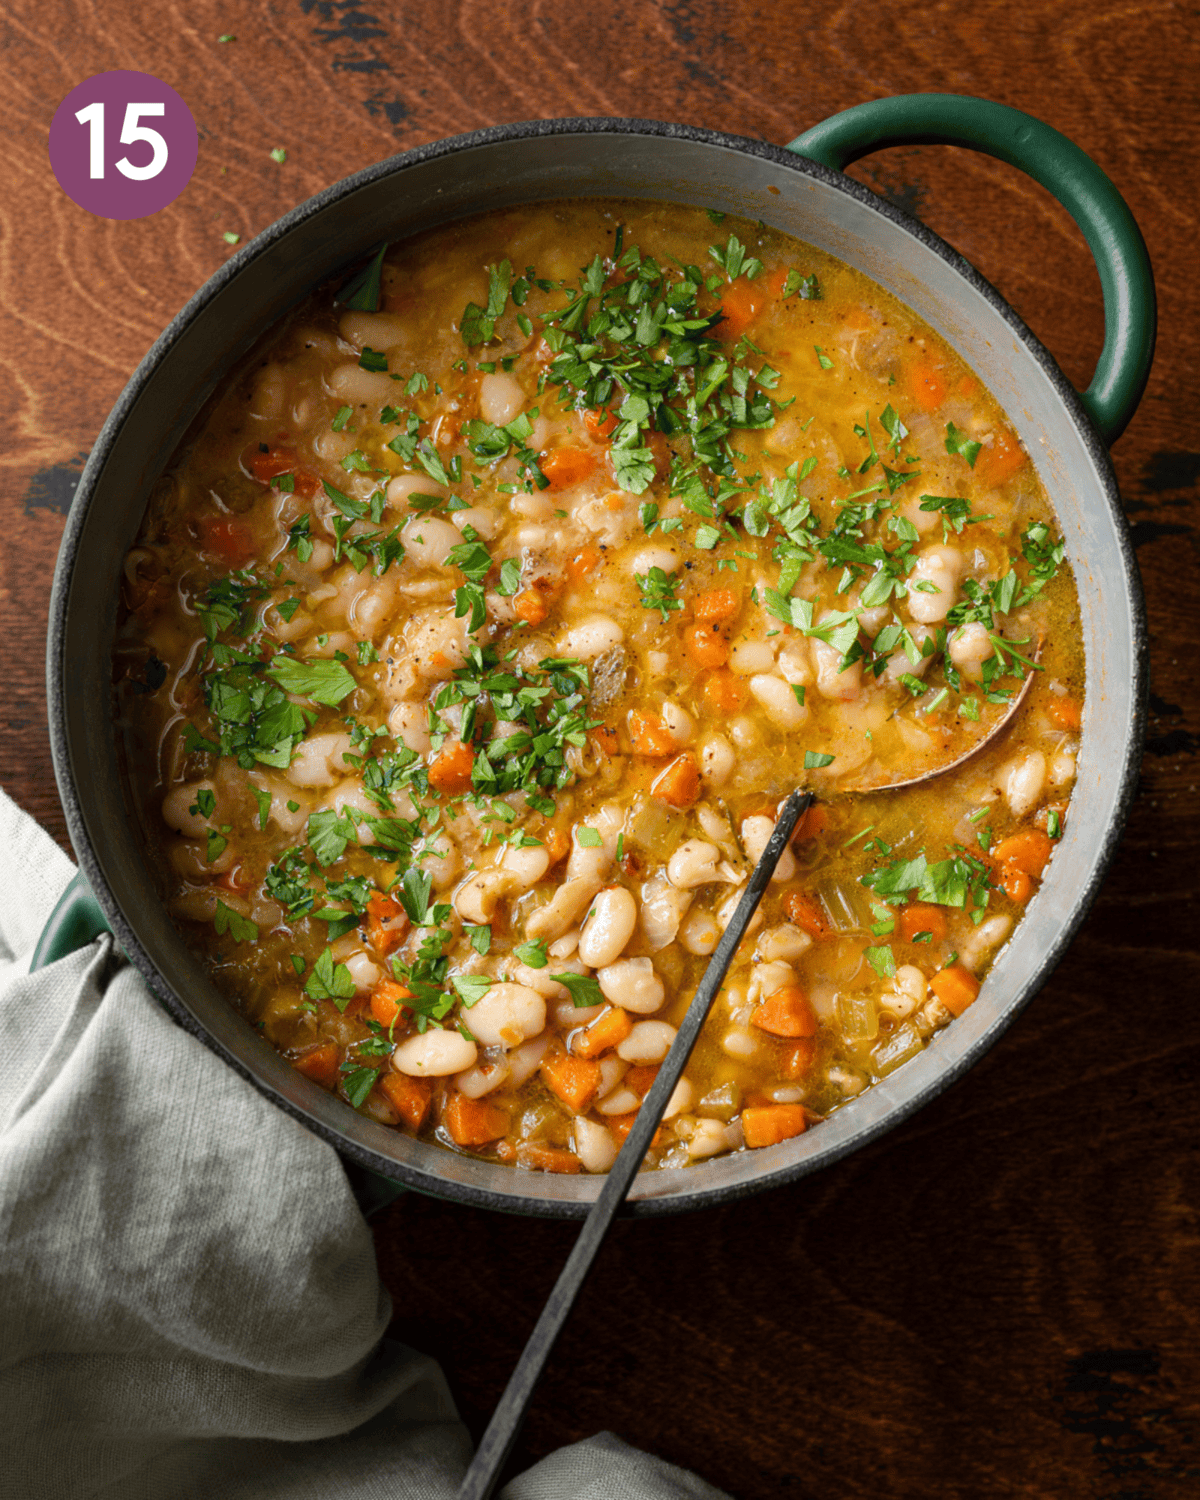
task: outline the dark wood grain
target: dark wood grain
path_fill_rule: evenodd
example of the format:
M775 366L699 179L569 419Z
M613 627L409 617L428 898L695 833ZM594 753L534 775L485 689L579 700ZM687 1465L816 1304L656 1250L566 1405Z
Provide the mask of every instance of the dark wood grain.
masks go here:
M404 147L490 123L567 114L633 114L705 124L781 143L834 110L894 92L974 92L1036 113L1078 141L1115 179L1142 225L1156 269L1162 318L1158 357L1143 405L1113 454L1145 577L1152 633L1152 715L1141 789L1119 857L1087 923L1038 1000L966 1080L890 1137L808 1183L691 1219L619 1225L552 1362L515 1459L520 1464L603 1426L685 1464L739 1497L1045 1497L1051 1500L1166 1500L1200 1491L1200 1205L1196 927L1197 763L1197 486L1200 481L1200 305L1196 258L1200 44L1194 7L1065 0L1051 6L873 3L552 5L308 0L241 6L13 0L0 20L8 131L0 199L0 378L5 418L0 455L0 594L8 683L0 719L0 779L61 841L65 833L48 761L41 657L50 571L73 481L109 407L156 333L228 254L223 231L249 236L326 184ZM380 1265L397 1303L394 1332L441 1358L467 1421L480 1432L576 1231L411 1198L385 1213L376 1231ZM987 274L1083 385L1103 338L1098 282L1079 233L1047 195L1010 169L960 151L892 150L853 169L860 180L919 215ZM114 225L88 218L61 195L47 167L46 134L56 104L82 78L112 67L135 67L165 78L187 98L202 131L197 175L176 204L148 221Z

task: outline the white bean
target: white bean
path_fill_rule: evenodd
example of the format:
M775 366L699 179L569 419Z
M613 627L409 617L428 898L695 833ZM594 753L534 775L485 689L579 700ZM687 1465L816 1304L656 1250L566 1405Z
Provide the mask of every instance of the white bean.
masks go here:
M778 728L787 731L798 729L809 719L810 711L807 705L799 701L784 678L773 673L763 673L752 676L749 681L751 693L763 707L769 720Z
M1046 758L1041 751L1029 750L1005 763L1000 769L1000 784L1009 807L1015 817L1020 818L1033 809L1041 795L1045 783L1047 767Z
M378 373L364 370L356 363L346 363L335 368L327 379L327 388L332 395L352 404L369 404L382 405L394 397L396 388L388 373Z
M514 376L508 373L498 371L485 374L479 386L479 403L481 415L485 421L498 425L504 425L514 420L521 413L525 398L520 384Z
M721 856L721 850L715 845L699 839L690 839L683 842L671 856L667 866L667 875L672 884L680 889L693 889L721 878L717 869Z
M814 639L811 644L817 675L816 683L818 692L826 699L838 701L850 701L858 697L861 691L861 663L856 661L841 669L842 653L824 641Z
M598 970L596 977L603 993L609 1001L631 1012L643 1014L651 1014L661 1008L665 998L665 987L662 979L655 971L651 960L646 956L619 960Z
M342 757L352 749L350 735L331 731L309 736L303 740L284 774L293 785L304 787L329 786L342 777L350 773L350 768Z
M624 641L624 632L618 624L607 616L597 615L572 627L561 641L559 647L560 654L586 661L593 660Z
M759 938L757 948L758 953L764 961L782 960L791 962L803 955L813 944L813 938L802 929L790 923L784 923L767 930Z
M496 1090L508 1080L512 1070L505 1058L477 1062L475 1066L457 1075L454 1084L465 1097L476 1099Z
M662 1117L665 1121L673 1119L682 1113L691 1109L695 1098L695 1089L687 1077L679 1079L669 1099Z
M525 985L508 982L494 983L475 1004L464 1011L464 1021L474 1037L485 1045L512 1048L541 1033L546 1026L546 1006L544 997Z
M949 655L954 666L967 677L977 679L981 676L983 663L994 654L994 648L986 626L977 621L966 624L951 635L949 642Z
M556 891L551 901L530 914L525 925L526 936L532 939L557 939L570 929L587 908L600 887L600 877L581 876L567 881Z
M944 619L955 602L958 581L963 571L965 561L961 552L948 546L935 545L922 550L908 579L907 609L912 619L921 623L936 623ZM933 591L926 591L917 587L920 583L933 585Z
M731 671L740 676L752 676L756 674L770 672L774 665L775 657L775 649L771 642L764 640L743 640L735 644L730 652L729 665Z
M485 507L470 507L452 513L451 519L456 528L462 531L469 525L486 540L492 540L499 532L503 519L497 512Z
M592 968L601 968L615 962L632 936L637 923L638 911L637 903L630 892L622 887L608 887L598 893L582 928L578 951L579 959Z
M736 762L736 754L729 742L724 736L718 733L713 733L706 736L700 747L700 767L703 778L712 785L719 787L725 784L734 769Z
M1012 917L1005 915L998 915L985 920L961 946L959 951L960 961L969 969L973 971L979 967L990 952L1006 939L1012 926Z
M781 989L794 985L796 980L795 972L789 964L779 960L754 963L752 967L748 991L748 998L752 1004L761 1002Z
M388 728L394 738L419 755L426 755L430 748L430 733L428 725L428 710L424 704L403 702L395 705L389 714Z
M539 1066L551 1042L551 1036L547 1031L533 1038L507 1053L507 1060L510 1068L509 1077L510 1088L518 1088L532 1076Z
M631 1031L616 1047L618 1057L632 1064L658 1064L666 1057L678 1030L667 1022L648 1020L635 1023Z
M677 746L683 747L690 744L695 737L696 729L695 721L690 714L674 701L669 700L663 703L660 712L664 725Z
M727 1125L719 1120L705 1118L699 1120L687 1143L688 1155L694 1159L706 1159L725 1152L739 1149L744 1142L740 1120Z
M595 1107L599 1113L607 1116L627 1114L636 1111L643 1100L631 1089L621 1084L606 1097L598 1102Z
M416 516L409 519L402 528L401 536L406 549L407 557L419 565L429 567L439 567L443 565L452 548L462 542L461 534L450 522L432 516Z
M759 814L743 819L740 831L743 846L751 863L756 864L761 857L774 830L774 821L768 816ZM795 858L789 845L783 852L772 876L772 881L786 881L794 876L796 868Z
M407 509L413 495L432 496L444 500L449 498L450 492L446 487L423 475L412 474L394 476L388 483L386 493L389 506L399 509Z
M691 892L683 891L673 886L667 878L665 871L660 870L642 885L640 921L643 934L652 952L657 952L673 941L694 898Z
M810 686L815 682L815 676L807 641L800 639L786 643L779 653L777 669L788 684Z
M362 994L371 991L382 977L382 971L362 950L351 955L344 960L346 966L355 985L356 994Z
M759 1050L759 1036L744 1027L729 1027L722 1039L722 1048L728 1055L743 1060L750 1058Z
M610 1053L599 1060L601 1081L596 1095L597 1099L606 1099L621 1082L629 1068L629 1064L617 1057L615 1053Z
M616 1158L617 1148L608 1127L579 1115L573 1122L573 1141L575 1152L586 1171L596 1174L608 1172Z
M635 576L646 577L655 566L668 575L678 569L681 559L678 550L669 546L655 546L640 549L631 560L631 570Z
M678 931L678 940L685 951L698 956L707 956L713 952L721 936L722 928L711 912L698 908L693 908L685 917Z
M476 1043L464 1037L456 1030L430 1028L424 1032L407 1038L397 1045L392 1055L392 1065L394 1069L409 1076L424 1077L441 1077L460 1072L474 1065L478 1052Z
M211 820L198 810L195 814L189 811L190 806L197 805L197 796L201 791L214 792L214 784L207 780L193 783L187 783L172 789L164 799L162 806L162 817L168 827L182 834L195 838L204 838ZM214 810L213 821L219 821Z

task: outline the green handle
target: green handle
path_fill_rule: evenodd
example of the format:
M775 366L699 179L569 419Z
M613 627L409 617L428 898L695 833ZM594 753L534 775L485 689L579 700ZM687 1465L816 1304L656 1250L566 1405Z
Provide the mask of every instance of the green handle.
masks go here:
M870 102L832 116L790 142L787 148L837 171L875 150L901 145L946 144L978 150L1019 168L1047 189L1068 210L1083 233L1095 259L1101 280L1105 311L1105 342L1090 385L1080 398L1104 441L1111 445L1122 433L1142 396L1152 361L1156 331L1156 299L1149 257L1136 221L1110 178L1078 146L1052 127L1021 111L980 98L946 94L902 95Z
M82 873L77 872L53 910L41 934L31 961L31 973L68 955L111 929Z

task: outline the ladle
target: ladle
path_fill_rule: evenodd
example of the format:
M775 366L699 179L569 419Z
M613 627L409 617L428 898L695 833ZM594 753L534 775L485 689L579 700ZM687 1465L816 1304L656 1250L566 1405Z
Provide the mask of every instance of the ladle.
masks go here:
M815 799L812 791L796 789L782 803L770 839L754 869L734 913L714 952L668 1053L566 1261L493 1414L459 1490L459 1500L488 1500L520 1431L532 1393L611 1224L637 1174L741 940L799 820ZM953 771L991 745L1008 726L1026 698L1034 676L1029 672L1015 701L991 729L965 753L943 767L883 786L845 788L882 793L920 785ZM1040 657L1040 640L1033 657Z

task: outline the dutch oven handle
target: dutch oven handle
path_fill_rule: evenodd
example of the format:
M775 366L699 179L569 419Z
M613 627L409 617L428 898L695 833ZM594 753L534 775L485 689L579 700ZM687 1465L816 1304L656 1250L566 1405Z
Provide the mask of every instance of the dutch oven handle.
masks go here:
M1080 399L1105 442L1110 445L1121 435L1138 404L1150 372L1156 333L1156 300L1150 260L1139 228L1115 185L1094 161L1060 132L1022 111L976 97L945 94L917 94L874 100L830 117L790 142L787 149L837 171L875 150L904 145L946 144L977 150L1015 166L1048 189L1069 212L1086 238L1100 274L1105 312L1105 341L1091 383Z
M91 942L97 937L111 930L105 916L82 873L78 871L65 890L46 923L34 951L29 972L35 971L66 956Z

